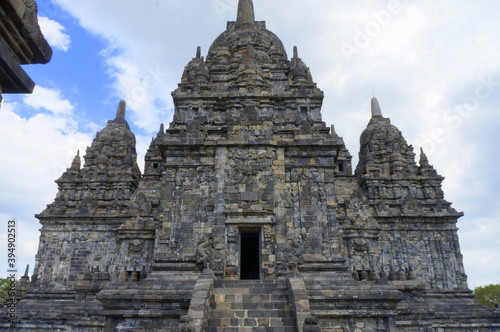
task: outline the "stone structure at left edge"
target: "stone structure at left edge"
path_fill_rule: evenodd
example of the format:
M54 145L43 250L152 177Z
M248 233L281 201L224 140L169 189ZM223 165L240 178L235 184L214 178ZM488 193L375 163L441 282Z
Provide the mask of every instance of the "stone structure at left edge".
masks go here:
M0 100L1 102L3 93L11 94L26 93L32 93L35 86L35 84L21 66L29 64L45 64L49 62L52 56L52 50L45 39L38 24L37 13L38 13L37 4L32 0L0 0Z
M333 127L327 127L320 117L323 97L296 48L289 59L279 38L254 19L253 1L240 0L237 19L214 41L205 60L199 51L186 67L179 87L173 92L175 115L167 130L162 124L146 155L143 175L136 162L135 138L126 121L124 101L120 103L115 119L100 131L82 158L77 154L71 166L57 181L59 192L53 202L38 217L43 225L34 275L22 277L19 287L26 291L17 307L19 318L16 325L2 323L1 327L24 331L320 331L491 332L500 330L500 312L477 304L468 289L457 234L456 220L462 216L445 199L441 188L442 178L421 152L419 164L401 132L383 115L377 100L373 98L371 119L362 135L359 162L353 174L349 152Z

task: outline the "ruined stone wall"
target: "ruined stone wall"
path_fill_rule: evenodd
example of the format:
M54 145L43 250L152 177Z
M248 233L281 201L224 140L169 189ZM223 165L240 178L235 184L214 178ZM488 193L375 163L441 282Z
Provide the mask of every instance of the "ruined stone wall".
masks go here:
M51 227L45 227L42 232L37 259L38 273L38 283L41 288L47 291L72 290L72 286L75 281L83 279L84 275L92 269L98 268L103 272L107 269L113 271L119 258L119 250L116 239L116 224L106 225L98 225L95 221L93 225L58 224Z
M321 328L321 331L330 332L340 332L363 331L371 331L375 332L380 331L387 331L386 324L383 318L362 318L358 317L354 318L347 318L323 318L319 320L319 324Z
M65 223L46 225L41 234L38 254L36 258L38 269L35 273L38 278L37 285L46 291L72 290L74 282L83 280L86 274L95 272L108 273L112 279L119 278L124 271L131 273L135 269L139 272L144 268L149 269L152 259L153 243L152 239L146 240L137 235L129 239L123 235L119 236L117 228L121 221L114 221L94 219L92 224L81 223L81 219L74 223Z
M393 224L381 231L379 243L380 255L395 271L399 266L399 270L412 268L418 280L424 281L427 289L451 290L455 289L467 289L466 277L462 261L458 240L457 230L453 223L457 221L452 219L450 224L446 223L440 223L435 220L422 220L424 224L415 223L415 219L404 219L402 220L394 220Z
M321 167L315 167L316 162L312 161L309 165L294 167L290 167L287 173L287 187L290 199L289 208L287 215L288 221L288 237L292 239L298 238L305 248L304 258L312 261L323 260L327 257L331 256L333 247L337 244L334 238L336 222L335 216L327 205L328 200L333 196L333 181L328 179L333 179L334 168L330 167L329 168ZM328 159L332 160L333 156L324 158L321 162L328 163ZM295 159L291 158L287 163L294 164ZM334 163L330 160L330 164Z
M389 220L379 220L378 227L364 227L365 223L363 219L354 227L344 227L344 245L350 266L360 270L364 269L369 271L375 270L379 273L383 270L389 275L392 271L397 275L401 270L407 273L410 268L414 273L416 278L424 282L427 289L466 289L467 285L455 227L448 224L433 223L427 224L415 223L415 220L407 219L397 219Z
M161 204L162 216L161 241L157 250L157 254L172 258L179 257L195 257L196 243L203 237L213 232L216 193L215 170L215 150L211 148L193 148L185 150L171 148L166 152L167 156L163 164L163 174L161 180Z

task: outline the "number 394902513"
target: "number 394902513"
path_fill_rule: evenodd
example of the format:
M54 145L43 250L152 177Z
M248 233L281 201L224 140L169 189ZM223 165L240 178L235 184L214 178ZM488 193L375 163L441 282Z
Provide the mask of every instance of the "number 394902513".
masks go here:
M7 252L8 260L8 264L10 268L14 268L15 267L16 259L16 222L12 220L11 219L8 223L7 235L8 239L7 249L8 253Z

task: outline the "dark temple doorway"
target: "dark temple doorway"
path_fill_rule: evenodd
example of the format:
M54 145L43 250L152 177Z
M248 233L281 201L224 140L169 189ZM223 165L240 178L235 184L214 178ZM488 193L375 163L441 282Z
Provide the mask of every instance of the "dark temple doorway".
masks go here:
M260 279L260 234L257 230L252 232L241 232L240 251L240 263L241 261L240 279Z

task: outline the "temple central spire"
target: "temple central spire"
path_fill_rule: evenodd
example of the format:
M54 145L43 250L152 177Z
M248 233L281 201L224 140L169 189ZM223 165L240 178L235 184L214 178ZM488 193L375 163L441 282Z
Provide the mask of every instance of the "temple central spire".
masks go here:
M373 97L371 101L371 104L372 118L379 118L383 117L380 105L378 99L375 97Z
M239 0L237 18L237 23L242 24L254 24L255 22L254 8L253 4L253 0Z

